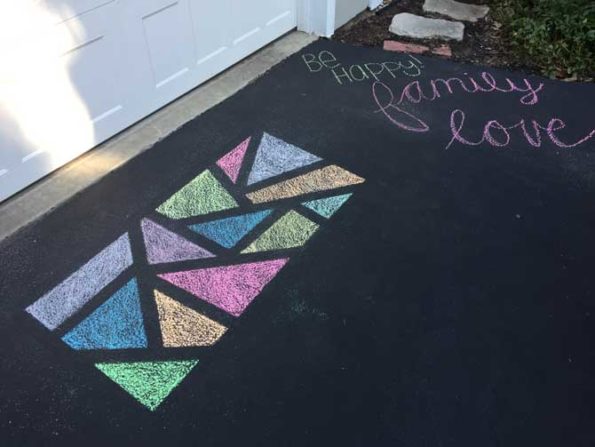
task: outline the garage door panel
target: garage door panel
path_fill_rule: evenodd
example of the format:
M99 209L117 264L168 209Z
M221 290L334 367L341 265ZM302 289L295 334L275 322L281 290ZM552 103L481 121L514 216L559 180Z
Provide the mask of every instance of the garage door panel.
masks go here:
M249 41L265 42L273 36L278 36L281 30L290 29L295 26L295 0L254 0L250 3L238 2L236 3L243 3L232 9L235 17L235 21L238 25L234 30L232 38L232 45L250 47L254 45Z
M15 22L35 16L22 11L36 10L34 24L13 27L9 45L0 60L0 77L11 81L0 85L0 201L64 164L180 96L295 27L296 21L295 0L128 0L15 0Z
M120 61L121 57L117 47L116 36L110 32L108 24L113 11L112 7L105 7L83 15L77 18L77 30L84 30L84 35L79 35L68 50L61 57L63 65L67 70L70 83L87 110L87 118L93 125L97 134L94 140L99 140L122 124L118 120L117 114L123 111L123 95L119 81L121 77L120 68ZM68 21L63 25L68 27Z
M0 89L0 169L7 172L0 180L0 200L15 185L25 185L61 166L120 130L127 123L122 114L123 109L121 93L117 84L118 52L114 51L115 39L107 24L114 11L111 2L48 28L36 35L23 36L15 48L15 54L6 65L10 67L9 82L5 90Z
M157 7L142 17L143 30L149 54L155 88L160 88L188 73L193 65L194 57L193 45L188 44L193 40L190 27L185 23L188 19L187 8L187 3L180 1L169 1L165 2L155 2Z
M215 5L207 5L201 0L190 0L198 58L196 66L195 81L199 84L232 65L295 27L296 21L295 0L260 0L248 3L240 0L222 0ZM226 18L234 26L223 27L209 18L215 15ZM213 33L211 29L217 27L221 28Z
M295 27L295 0L253 0L250 2L244 2L240 0L234 0L234 4L232 10L232 15L236 25L233 29L232 42L235 46L262 32L267 33L266 28L285 18L292 22Z
M193 73L196 57L188 0L143 0L143 2L125 2L121 3L122 15L123 41L127 43L122 49L126 55L123 65L129 89L126 93L130 114L137 120L186 92L195 86Z
M296 14L295 13L296 6L295 1L289 0L263 0L264 6L269 11L268 18L264 26L269 26L280 20L283 20L289 17L288 16Z
M38 0L34 6L38 10L41 8L50 13L59 21L64 21L106 5L115 1L116 0Z
M229 30L218 21L213 19L213 17L219 17L224 18L230 16L232 5L231 0L220 0L216 2L206 2L202 0L189 0L190 13L192 19L193 33L195 39L196 55L197 59L195 64L200 65L208 64L214 58L221 55L229 47L229 40L228 38Z

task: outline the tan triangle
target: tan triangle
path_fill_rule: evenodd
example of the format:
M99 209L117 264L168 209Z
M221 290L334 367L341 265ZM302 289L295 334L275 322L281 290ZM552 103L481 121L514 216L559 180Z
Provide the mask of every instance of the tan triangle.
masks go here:
M210 346L215 344L227 330L226 327L191 309L185 306L159 291L155 290L155 298L157 305L159 315L159 319L164 347L171 347Z
M335 165L331 165L290 179L256 191L245 195L254 203L263 203L297 196L314 192L333 189L364 182L364 179L350 172Z

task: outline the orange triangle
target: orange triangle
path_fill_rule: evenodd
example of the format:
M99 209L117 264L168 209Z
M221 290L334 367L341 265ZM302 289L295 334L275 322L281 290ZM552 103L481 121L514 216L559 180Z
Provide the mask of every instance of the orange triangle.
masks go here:
M191 309L181 304L170 297L156 290L154 290L157 305L162 336L164 347L171 347L211 346L215 344L227 330L226 327Z
M335 189L355 184L364 183L364 179L346 170L335 165L330 165L264 188L247 194L249 200L256 204L294 197L305 194L321 191Z

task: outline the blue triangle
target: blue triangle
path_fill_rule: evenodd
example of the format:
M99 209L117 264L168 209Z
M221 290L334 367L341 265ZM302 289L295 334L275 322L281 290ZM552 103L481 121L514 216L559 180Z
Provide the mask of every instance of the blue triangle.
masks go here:
M146 348L147 343L140 305L139 294L136 279L132 279L78 325L62 337L63 341L74 349L81 350L107 349Z
M232 248L257 225L271 213L271 210L265 210L263 211L212 221L200 224L190 225L189 228L197 233L202 235L216 242L226 248Z
M320 215L326 218L330 218L351 196L353 194L349 193L349 194L340 195L311 201L303 203L303 205L319 214Z
M257 152L248 180L248 185L250 185L311 164L323 159L314 155L284 141L268 134L264 133Z

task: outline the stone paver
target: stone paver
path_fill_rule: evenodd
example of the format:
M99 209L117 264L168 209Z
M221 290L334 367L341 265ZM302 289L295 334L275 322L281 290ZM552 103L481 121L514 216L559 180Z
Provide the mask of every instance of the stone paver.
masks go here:
M389 31L397 35L413 38L428 39L440 39L461 41L463 38L465 25L460 22L437 19L432 19L423 17L408 13L401 13L394 16L390 26Z
M384 41L383 49L389 51L420 54L429 51L429 47L422 45L415 44L396 41L388 40Z
M458 20L473 22L485 17L489 11L489 7L481 5L477 5L461 3L453 0L425 0L423 7L423 10L427 12L437 13Z
M438 55L451 58L452 54L452 50L450 46L446 44L445 44L432 49L432 53Z

